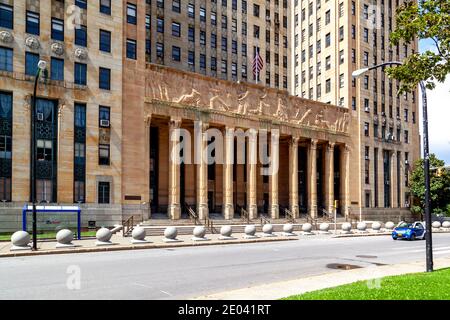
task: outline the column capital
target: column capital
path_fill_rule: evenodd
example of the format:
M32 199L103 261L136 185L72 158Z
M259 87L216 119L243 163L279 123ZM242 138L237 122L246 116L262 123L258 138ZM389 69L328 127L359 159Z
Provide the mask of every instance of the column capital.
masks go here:
M298 145L300 138L296 136L291 136L290 143L293 145Z
M318 139L311 139L310 145L311 149L317 149Z
M335 146L335 142L328 142L326 145L326 151L329 152L333 151Z
M349 145L348 144L344 144L342 147L343 152L346 153L350 153L351 149Z

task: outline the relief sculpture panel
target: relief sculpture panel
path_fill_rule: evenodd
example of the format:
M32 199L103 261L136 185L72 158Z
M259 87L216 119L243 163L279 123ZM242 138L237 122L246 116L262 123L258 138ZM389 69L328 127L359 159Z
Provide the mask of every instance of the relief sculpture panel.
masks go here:
M350 116L347 109L288 95L287 92L246 83L234 83L206 77L201 75L189 73L160 66L147 64L146 87L147 102L153 100L179 104L181 105L235 114L252 118L267 118L297 126L311 127L339 133L348 133L349 128Z

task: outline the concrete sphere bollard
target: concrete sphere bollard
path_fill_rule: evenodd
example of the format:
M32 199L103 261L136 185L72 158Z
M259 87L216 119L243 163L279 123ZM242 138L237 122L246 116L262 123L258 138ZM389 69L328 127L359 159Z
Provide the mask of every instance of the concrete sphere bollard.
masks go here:
M30 236L27 231L16 231L11 237L12 246L11 250L15 250L32 249L29 245L31 237Z
M350 223L346 222L347 223L343 223L341 227L342 231L342 233L346 234L351 233L351 231L352 227Z
M367 226L368 225L364 222L359 222L357 225L358 232L364 233L365 231L366 233Z
M74 238L73 233L71 230L65 229L63 229L59 231L58 232L56 235L57 244L56 245L57 248L62 247L71 247L75 246L72 243L72 242Z
M205 238L206 230L204 226L196 226L193 230L193 236L192 240L197 241L204 240L208 240Z
M265 224L262 228L264 238L265 237L274 237L275 235L273 233L273 229L274 229L272 224L268 223L270 224Z
M442 223L442 227L446 229L449 229L450 227L450 221L445 221Z
M104 227L102 227L97 231L96 236L97 240L96 245L108 245L112 244L110 240L112 236L112 232L108 229Z
M375 232L379 232L381 228L381 223L379 222L373 222L372 225L372 230Z
M167 227L164 232L164 236L166 239L175 240L178 234L178 232L176 228L174 227Z
M434 221L433 223L432 221L432 226L433 228L438 229L441 227L441 223L438 221Z
M394 229L395 225L394 222L390 221L389 221L385 223L385 227L387 230L391 230Z
M320 232L323 233L328 233L329 231L329 224L327 223L321 223L319 227Z
M232 233L232 227L228 225L226 225L221 227L220 232L221 236L218 238L221 240L227 240L236 239L231 237Z
M302 231L304 235L310 235L312 234L311 230L312 232L312 225L310 223L306 223L302 225Z
M133 238L131 242L134 243L147 243L148 241L147 242L145 238L146 236L146 231L144 228L140 227L135 227L132 232L132 238Z
M286 236L294 236L295 234L293 233L294 227L292 224L288 223L289 224L284 224L283 227L283 235Z
M244 233L245 231L245 238L255 238L256 236L255 237L256 230L256 226L254 225L247 225L245 228Z

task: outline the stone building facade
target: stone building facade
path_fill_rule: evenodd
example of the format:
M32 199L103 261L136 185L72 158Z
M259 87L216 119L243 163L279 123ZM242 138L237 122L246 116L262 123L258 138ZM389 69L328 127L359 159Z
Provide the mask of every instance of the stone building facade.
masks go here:
M20 1L0 0L3 20L0 29L0 49L3 56L0 74L0 92L2 115L1 186L0 222L2 230L21 227L21 209L30 199L30 174L31 106L34 81L37 70L37 60L47 60L48 74L41 77L37 92L37 109L33 117L36 128L36 178L37 200L42 203L66 204L79 203L87 220L96 220L98 225L110 225L121 220L121 178L122 164L121 151L122 129L122 3L114 0L109 10L102 10L99 6L99 1L88 1L85 8L81 7L79 16L71 1L29 0ZM101 29L112 35L109 49L99 49ZM109 121L101 123L101 118ZM78 29L71 27L78 24Z
M391 61L402 61L408 56L418 50L418 41L393 46L389 44L390 34L395 27L395 11L405 1L377 1L363 0L341 1L294 1L290 14L292 25L291 41L292 75L290 91L295 95L327 103L348 107L352 117L352 125L351 132L356 148L352 153L352 164L351 189L353 214L371 219L382 217L408 215L411 201L408 186L409 176L414 162L420 157L418 91L402 96L397 95L399 83L388 78L381 68L369 72L360 79L352 79L352 71Z

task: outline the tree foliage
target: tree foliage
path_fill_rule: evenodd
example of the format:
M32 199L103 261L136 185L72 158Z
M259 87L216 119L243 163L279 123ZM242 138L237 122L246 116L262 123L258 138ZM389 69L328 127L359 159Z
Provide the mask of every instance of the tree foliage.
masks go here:
M390 40L392 45L400 45L402 42L408 44L418 39L430 39L434 42L435 50L428 50L422 53L417 52L409 56L403 62L402 66L387 68L386 72L389 76L398 80L401 82L400 93L410 92L414 90L420 81L424 81L428 89L434 89L437 81L443 83L450 72L450 0L422 0L416 1L408 0L397 9L396 20L396 28L391 35Z
M450 206L450 170L443 170L441 176L436 175L437 171L432 168L442 167L445 165L445 161L438 159L433 153L430 157L430 176L431 212L435 214L443 214L445 213L450 214L447 210ZM411 175L410 184L410 190L412 195L416 198L416 202L412 209L413 213L423 213L423 210L425 202L425 190L424 167L424 159L419 159L415 164L415 168Z

